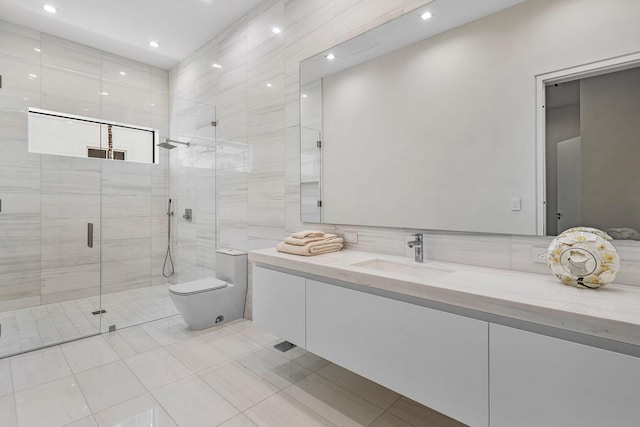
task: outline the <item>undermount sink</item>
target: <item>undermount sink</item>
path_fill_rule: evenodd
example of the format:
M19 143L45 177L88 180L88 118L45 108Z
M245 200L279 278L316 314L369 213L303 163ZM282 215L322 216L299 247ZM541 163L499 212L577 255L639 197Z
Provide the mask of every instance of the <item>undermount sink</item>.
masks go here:
M431 267L416 263L415 264L379 259L374 259L352 264L354 266L355 266L383 272L396 273L413 276L422 279L439 279L453 272L453 270Z

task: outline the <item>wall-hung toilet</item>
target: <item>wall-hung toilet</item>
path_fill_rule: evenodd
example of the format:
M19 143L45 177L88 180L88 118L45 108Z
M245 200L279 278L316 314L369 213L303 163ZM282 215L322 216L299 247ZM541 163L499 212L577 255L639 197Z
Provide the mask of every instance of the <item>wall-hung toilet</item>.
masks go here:
M208 328L214 325L229 322L243 317L247 285L247 252L230 249L221 249L216 251L216 276L169 286L170 297L190 329L198 330Z

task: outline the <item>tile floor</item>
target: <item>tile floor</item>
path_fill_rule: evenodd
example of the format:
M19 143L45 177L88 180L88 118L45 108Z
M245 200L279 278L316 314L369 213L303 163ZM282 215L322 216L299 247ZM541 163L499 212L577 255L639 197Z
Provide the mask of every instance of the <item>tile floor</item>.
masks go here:
M108 331L109 325L115 325L118 329L176 315L177 311L168 294L168 284L103 295L101 299L97 296L9 311L0 313L0 323L2 327L2 334L0 338L0 357L11 355L53 344L63 342L98 333L101 327L103 332ZM108 312L101 315L91 315L101 307Z
M283 354L272 347L280 339L257 328L249 321L243 320L202 331L189 331L179 315L142 325L0 360L0 425L4 427L109 426L127 427L204 426L242 427L246 426L303 427L311 426L434 427L460 426L461 424L297 347Z

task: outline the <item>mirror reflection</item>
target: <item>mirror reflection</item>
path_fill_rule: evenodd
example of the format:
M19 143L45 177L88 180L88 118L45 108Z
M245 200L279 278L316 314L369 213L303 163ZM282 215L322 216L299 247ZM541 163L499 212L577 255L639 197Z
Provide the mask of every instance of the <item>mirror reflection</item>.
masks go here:
M306 85L301 87L300 95L301 133L300 145L301 167L300 174L301 196L301 217L308 222L322 222L321 193L321 182L322 128L322 93L321 80L315 80Z
M640 156L640 124L637 119L637 113L640 109L640 67L565 82L549 84L546 88L546 167L547 235L556 235L569 228L586 224L606 231L615 239L640 240L640 200L637 196L637 185L640 181L640 167L636 164Z
M301 140L304 147L309 128L321 135L321 185L313 189L321 192L322 208L301 210L303 221L416 229L528 235L554 235L574 225L592 226L608 230L614 238L637 239L639 209L635 204L634 183L639 182L632 159L639 157L632 146L638 132L632 120L624 121L622 107L637 111L640 97L636 88L613 89L613 84L598 74L548 83L548 90L536 93L536 76L628 56L640 51L638 39L618 36L620 30L638 28L620 7L603 10L582 2L494 2L497 13L476 16L447 8L451 3L436 1L305 60L300 65ZM308 152L301 146L302 176L308 167ZM309 194L307 183L301 180L301 194ZM599 81L601 95L591 97ZM540 103L546 94L549 112ZM314 87L319 98L309 99ZM621 102L620 91L631 97ZM429 11L430 19L420 18Z

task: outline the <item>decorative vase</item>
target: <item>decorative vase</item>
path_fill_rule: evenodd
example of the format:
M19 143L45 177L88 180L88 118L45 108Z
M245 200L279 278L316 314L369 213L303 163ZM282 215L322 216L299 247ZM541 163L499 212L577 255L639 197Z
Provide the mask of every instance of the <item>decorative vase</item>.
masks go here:
M551 270L564 284L579 287L583 287L595 289L614 281L620 267L620 261L617 251L611 242L612 238L606 233L598 229L587 227L576 227L567 230L556 237L550 244L547 250L547 265Z

